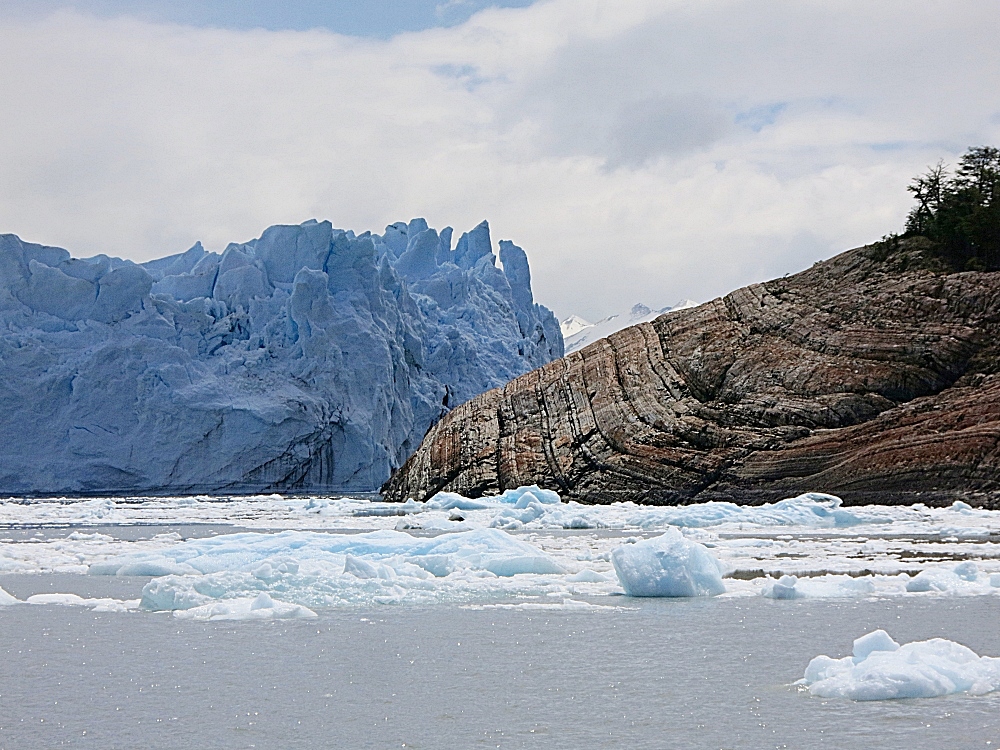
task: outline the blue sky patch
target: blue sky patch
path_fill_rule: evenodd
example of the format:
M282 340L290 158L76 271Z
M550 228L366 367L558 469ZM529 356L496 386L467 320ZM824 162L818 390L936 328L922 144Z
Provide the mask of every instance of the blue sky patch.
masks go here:
M760 132L763 128L774 124L777 118L788 106L786 102L779 102L758 106L738 113L734 118L735 124L751 129L754 132Z
M41 16L59 9L70 9L103 17L131 16L154 22L166 22L193 26L236 29L305 30L320 28L342 34L364 37L388 38L400 33L460 24L476 12L489 7L528 7L535 0L5 0L0 7L0 16Z

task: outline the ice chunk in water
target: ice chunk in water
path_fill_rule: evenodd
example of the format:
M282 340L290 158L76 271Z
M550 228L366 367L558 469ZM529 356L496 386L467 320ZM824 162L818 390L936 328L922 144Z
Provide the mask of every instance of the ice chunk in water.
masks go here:
M378 578L390 580L396 577L392 568L384 564L376 564L363 559L350 555L346 555L344 572L361 579L371 579Z
M826 656L818 656L809 663L802 680L797 683L808 687L811 694L826 698L839 697L855 700L881 700L903 698L932 697L956 693L984 694L1000 688L1000 658L979 656L969 648L949 640L938 638L899 645L884 631L878 630L855 640L853 656L836 659Z
M0 589L0 606L4 606L19 603L19 600L1 588Z
M309 606L364 601L399 601L410 593L437 590L435 578L448 578L454 589L462 580L517 576L522 574L559 575L566 571L543 551L500 530L477 529L427 538L394 531L378 531L360 534L292 532L274 534L242 533L189 540L163 549L113 558L92 567L91 572L113 575L122 570L184 570L184 575L171 574L155 578L143 587L142 608L149 610L198 610L197 619L232 619L245 614L242 610L202 609L215 601L238 600L267 591Z
M685 539L677 529L670 529L659 537L621 546L612 551L612 560L617 576L626 593L631 596L674 597L713 596L725 592L719 564L704 545Z
M567 576L565 580L571 583L603 583L613 579L609 579L609 574L605 574L589 569L584 569L577 573Z
M34 605L82 606L89 607L94 611L115 612L124 612L135 608L139 605L139 600L120 600L109 598L83 598L78 595L69 593L52 593L48 594L36 594L28 597L24 602Z
M942 568L930 568L922 571L907 583L906 588L907 592L927 592L956 593L978 589L979 573L978 568L974 562L968 561L956 565L950 570Z
M262 592L257 597L222 600L189 609L175 611L174 616L178 618L203 621L234 620L288 619L312 618L317 616L315 612L301 605L275 601L266 592Z
M801 578L791 575L784 575L778 580L768 584L761 591L763 596L776 599L831 598L863 596L874 592L875 586L870 578L855 578L845 575L828 574L823 576Z
M518 509L525 509L533 504L542 505L562 505L561 497L555 491L542 489L535 485L530 485L507 490L500 495L492 496L486 496L476 499L465 497L456 493L448 492L439 492L425 504L426 509L439 510L483 510L495 508L499 506L512 506Z
M65 593L54 593L50 594L36 594L28 597L25 601L30 604L41 605L82 605L86 602L80 595Z
M860 637L854 641L852 653L855 663L865 659L872 653L878 651L890 652L899 650L900 645L892 639L886 631L880 629Z

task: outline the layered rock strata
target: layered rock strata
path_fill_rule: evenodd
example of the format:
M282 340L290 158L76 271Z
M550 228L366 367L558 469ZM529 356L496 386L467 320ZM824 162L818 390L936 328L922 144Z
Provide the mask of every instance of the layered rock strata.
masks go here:
M809 490L836 493L850 503L942 503L961 497L978 505L1000 505L1000 273L948 273L936 268L928 246L915 239L893 248L874 246L849 251L796 275L746 287L696 308L672 313L624 330L475 398L436 423L417 451L383 488L389 499L424 499L443 489L473 496L535 483L582 502L672 504L722 499L744 504L771 501Z

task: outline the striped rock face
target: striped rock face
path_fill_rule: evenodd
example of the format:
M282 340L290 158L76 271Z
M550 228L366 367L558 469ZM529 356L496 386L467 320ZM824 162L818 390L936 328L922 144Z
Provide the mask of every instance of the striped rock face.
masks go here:
M922 240L904 241L890 251L874 246L849 251L796 275L740 289L723 298L631 327L479 396L449 413L429 431L419 449L382 489L390 500L424 499L443 489L473 496L535 483L582 502L674 504L723 499L753 505L812 490L840 494L847 503L944 503L960 497L976 505L1000 506L1000 273L949 273L938 266Z

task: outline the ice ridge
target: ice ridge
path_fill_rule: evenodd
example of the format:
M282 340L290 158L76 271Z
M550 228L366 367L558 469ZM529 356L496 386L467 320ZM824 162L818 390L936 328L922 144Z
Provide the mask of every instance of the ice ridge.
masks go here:
M140 264L103 255L78 260L63 249L28 243L13 235L0 235L0 485L6 493L251 491L266 490L374 490L409 456L430 426L451 407L563 355L563 339L553 313L533 300L526 253L509 241L499 243L499 267L486 221L462 236L453 250L451 228L436 232L422 218L388 226L383 235L339 230L326 221L268 228L258 239L209 253L198 243L186 252Z

